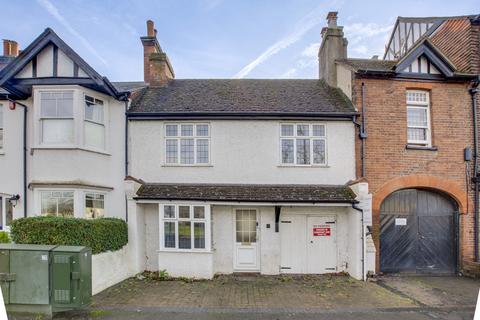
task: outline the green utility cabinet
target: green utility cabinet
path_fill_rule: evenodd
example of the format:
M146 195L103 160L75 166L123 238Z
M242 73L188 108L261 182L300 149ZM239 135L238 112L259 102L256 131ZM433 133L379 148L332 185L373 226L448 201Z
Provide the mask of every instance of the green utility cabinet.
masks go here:
M12 244L0 244L0 283L7 310L11 311L41 313L50 313L86 307L91 303L91 250L85 247Z

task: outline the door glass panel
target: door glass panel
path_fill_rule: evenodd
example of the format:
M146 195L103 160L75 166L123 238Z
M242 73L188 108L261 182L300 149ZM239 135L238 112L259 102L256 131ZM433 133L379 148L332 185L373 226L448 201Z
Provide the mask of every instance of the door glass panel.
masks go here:
M236 241L239 242L248 244L249 243L256 243L256 228L257 224L256 217L256 210L245 209L241 209L236 211Z

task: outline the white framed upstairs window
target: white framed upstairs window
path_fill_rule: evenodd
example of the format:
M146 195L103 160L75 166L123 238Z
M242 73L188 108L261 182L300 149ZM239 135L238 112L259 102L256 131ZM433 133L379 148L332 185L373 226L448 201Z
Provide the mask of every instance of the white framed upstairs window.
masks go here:
M430 109L429 91L413 90L408 90L406 93L407 115L407 144L431 147L431 132Z
M105 148L105 113L104 104L102 100L92 97L88 95L84 95L84 133L85 145L88 147L92 147L97 149L104 150Z
M58 91L48 92L44 91L40 93L40 111L41 133L41 144L46 145L72 145L74 142L74 128L73 99L73 91Z
M284 123L280 125L280 141L281 165L304 166L327 165L327 154L326 145L327 141L325 124L302 124Z
M208 165L210 162L210 125L202 123L200 124L165 124L165 165L183 165L187 166L192 165Z
M206 205L172 204L160 205L160 247L162 250L181 251L209 251L211 247L210 240L210 206Z
M3 151L4 147L4 116L3 112L4 112L3 106L4 105L0 104L0 153Z

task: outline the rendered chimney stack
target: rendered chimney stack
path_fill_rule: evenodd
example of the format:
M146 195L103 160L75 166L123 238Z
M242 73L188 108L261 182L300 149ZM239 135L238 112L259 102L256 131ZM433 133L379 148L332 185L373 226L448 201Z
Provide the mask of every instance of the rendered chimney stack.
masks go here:
M319 61L319 78L325 80L327 84L333 87L337 87L337 81L336 60L339 60L347 58L347 49L348 41L344 38L343 27L337 25L337 20L338 12L329 12L327 15L327 27L322 28L322 41L320 46L318 55Z
M321 31L321 38L323 39L326 32L327 32L328 28L329 27L323 27Z
M157 39L157 31L152 20L147 20L147 36L142 37L140 38L142 42L144 50L144 81L152 86L163 86L167 84L169 80L174 79L174 72L168 57L165 52L163 52Z
M16 57L19 55L19 51L18 44L16 41L4 39L3 42L3 55L5 56Z

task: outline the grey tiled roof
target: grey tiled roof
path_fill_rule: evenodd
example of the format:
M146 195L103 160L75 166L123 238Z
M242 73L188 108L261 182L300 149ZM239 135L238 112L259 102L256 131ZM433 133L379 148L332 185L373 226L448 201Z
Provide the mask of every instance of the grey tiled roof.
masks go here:
M319 202L324 202L351 203L355 202L355 194L348 186L326 185L271 185L249 184L168 184L146 183L141 186L137 192L137 199L176 200L222 201L247 202L302 202L306 203Z
M176 113L180 112L219 113L225 114L234 113L277 113L281 114L290 113L351 113L356 112L348 99L340 90L330 87L320 80L277 80L255 79L231 79L227 80L215 79L200 79L192 80L182 79L180 80L171 80L165 87L149 87L133 101L129 113Z
M0 56L0 70L2 69L8 64L15 59L15 57L7 56Z
M394 72L394 68L397 62L397 61L386 60L372 59L355 59L352 58L348 59L337 60L337 63L348 65L356 71L368 71L389 72Z
M124 91L131 92L136 91L141 89L147 86L147 84L145 82L141 81L135 81L133 82L112 82L113 86L120 92L126 92Z

